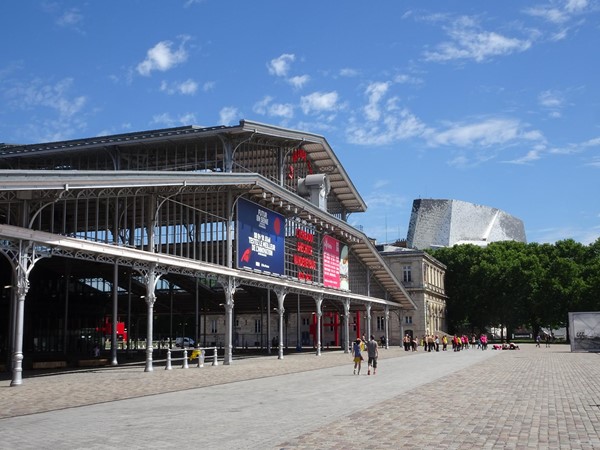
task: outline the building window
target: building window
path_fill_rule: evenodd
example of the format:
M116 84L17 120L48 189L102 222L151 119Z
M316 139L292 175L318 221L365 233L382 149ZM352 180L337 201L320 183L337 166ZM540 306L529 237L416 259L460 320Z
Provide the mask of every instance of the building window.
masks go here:
M376 319L376 330L379 331L384 331L385 329L385 324L384 317L382 316L377 316Z
M412 321L412 316L405 316L405 324L410 324L414 323Z
M310 325L310 318L303 317L302 320L302 325L306 326Z
M212 319L214 320L211 320L211 333L216 334L218 331L218 322L216 319Z
M255 333L261 333L262 329L262 326L261 319L255 319Z
M403 280L405 283L409 283L412 282L411 267L412 266L403 266Z

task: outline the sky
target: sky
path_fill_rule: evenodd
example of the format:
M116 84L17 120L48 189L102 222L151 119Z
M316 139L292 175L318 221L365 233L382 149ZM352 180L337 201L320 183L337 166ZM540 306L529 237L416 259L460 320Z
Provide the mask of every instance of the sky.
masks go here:
M455 199L501 209L523 221L528 242L550 243L569 238L588 245L600 238L600 4L599 0L481 1L452 0L318 1L146 0L64 1L6 0L0 3L0 142L22 144L64 140L187 125L207 126L235 125L242 119L309 132L325 137L368 206L367 212L350 215L348 220L380 244L406 238L414 198Z

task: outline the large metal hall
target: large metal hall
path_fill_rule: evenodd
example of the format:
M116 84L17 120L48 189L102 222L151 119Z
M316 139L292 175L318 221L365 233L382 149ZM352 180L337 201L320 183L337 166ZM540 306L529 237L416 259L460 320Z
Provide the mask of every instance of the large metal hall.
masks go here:
M61 357L68 361L88 355L99 341L110 356L110 365L118 365L123 350L143 349L145 371L153 371L153 352L164 345L172 346L176 337L191 336L195 342L222 347L224 364L231 364L237 348L250 347L269 352L273 345L282 359L288 346L300 351L307 347L319 354L327 344L349 351L350 342L356 335L380 333L385 346L401 337L390 335L390 315L416 309L414 302L365 234L348 224L349 215L366 211L366 205L324 137L243 120L239 125L204 128L192 126L29 145L0 144L0 250L4 257L0 259L0 353L16 387L23 382L23 369L36 360Z

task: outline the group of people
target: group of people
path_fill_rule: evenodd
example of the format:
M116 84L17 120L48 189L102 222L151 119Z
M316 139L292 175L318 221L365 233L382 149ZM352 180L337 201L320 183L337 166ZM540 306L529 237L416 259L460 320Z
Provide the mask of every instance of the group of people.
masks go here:
M360 375L362 364L364 360L363 354L366 350L368 360L367 375L371 375L371 369L374 376L376 373L377 367L378 351L379 345L372 334L367 342L364 335L362 338L357 338L353 344L352 349L352 354L354 365L354 374Z
M440 351L440 345L443 352L447 351L450 343L453 351L465 350L471 348L475 348L483 350L487 350L488 340L487 335L483 334L479 337L474 334L470 338L466 335L456 335L452 336L444 335L440 338L437 334L425 335L421 337L420 341L416 338L407 333L403 339L403 346L405 351L416 351L420 345L427 352Z
M546 348L548 348L550 347L551 339L552 338L551 335L545 333L544 340ZM540 347L540 344L542 340L542 337L538 334L536 337L536 347Z

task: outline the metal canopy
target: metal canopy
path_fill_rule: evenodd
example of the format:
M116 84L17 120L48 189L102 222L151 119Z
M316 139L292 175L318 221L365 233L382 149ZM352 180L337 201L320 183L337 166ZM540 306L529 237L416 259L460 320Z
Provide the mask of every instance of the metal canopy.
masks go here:
M123 147L133 145L142 145L165 142L187 141L212 136L235 137L242 141L256 139L269 139L282 145L302 147L309 156L316 173L326 173L330 181L331 193L348 213L366 211L367 206L332 149L324 137L314 134L281 128L241 119L239 125L233 126L202 127L191 126L163 129L48 143L24 145L0 145L0 158L5 159L47 155L58 153L75 152L112 147Z
M0 191L18 191L54 190L58 192L67 190L134 187L178 186L183 189L198 186L226 186L237 187L257 198L276 199L276 203L272 205L273 209L286 210L297 210L296 216L308 221L325 225L330 234L348 242L353 252L364 265L368 268L372 275L389 293L387 300L400 304L403 309L415 310L416 307L405 288L389 268L369 238L364 234L343 221L323 211L308 201L291 193L277 184L257 174L227 173L194 173L158 171L154 172L126 171L26 171L0 170ZM345 297L345 291L325 289L336 296ZM251 274L267 280L273 277Z

